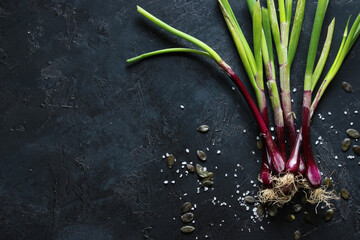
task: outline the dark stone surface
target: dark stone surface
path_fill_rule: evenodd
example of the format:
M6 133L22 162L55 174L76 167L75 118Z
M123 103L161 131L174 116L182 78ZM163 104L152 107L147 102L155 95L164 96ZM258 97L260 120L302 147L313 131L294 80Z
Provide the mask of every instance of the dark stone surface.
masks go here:
M238 204L237 197L249 190L252 195L258 191L249 180L256 181L260 166L256 160L261 158L261 152L255 148L258 129L239 93L231 90L232 83L213 63L203 57L181 54L156 57L136 64L126 64L125 59L152 50L170 47L191 45L152 25L136 12L136 3L168 23L203 40L215 49L229 63L250 88L216 1L161 0L153 1L77 0L27 1L13 0L0 2L0 225L0 239L196 239L261 239L292 239L294 230L300 229L304 239L360 239L359 156L352 160L346 158L353 153L341 151L341 143L349 127L360 129L359 115L353 111L360 111L359 76L360 48L357 42L328 90L313 119L312 130L313 143L321 135L323 144L313 147L325 177L332 174L336 191L346 186L351 193L351 200L334 201L335 218L326 224L322 220L323 208L315 217L314 206L305 207L316 219L312 225L303 220L303 212L296 214L295 222L289 223L282 220L289 208L284 208L276 218L252 223L252 206L249 211ZM293 95L295 113L301 117L302 85L307 49L316 7L315 1L308 1L302 34L292 73L292 87L298 89ZM195 151L209 147L208 160L204 165L215 172L215 189L197 194L197 178L192 174L182 177L177 173L182 161L198 162ZM332 17L336 17L335 35L329 59L334 60L347 18L351 14L356 17L360 9L360 1L335 0L330 3L324 24L329 25ZM180 206L186 201L196 202L195 217L195 232L188 237L181 234ZM231 1L245 35L251 40L251 21L244 1ZM178 161L170 171L162 157L166 152L175 154ZM355 89L353 94L345 93L341 87L342 80L351 83ZM195 129L204 122L212 127L208 134L199 134ZM227 205L211 204L213 197ZM164 180L176 180L175 184L163 185ZM234 172L238 163L245 167ZM326 120L320 120L317 114L322 114ZM186 155L185 148L191 149ZM325 29L321 39L325 39ZM219 148L221 155L215 154Z

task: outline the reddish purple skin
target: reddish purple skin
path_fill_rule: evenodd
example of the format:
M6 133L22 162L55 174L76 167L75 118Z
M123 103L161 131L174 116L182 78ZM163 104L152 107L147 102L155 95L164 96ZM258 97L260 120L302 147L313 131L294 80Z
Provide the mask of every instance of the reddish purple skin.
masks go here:
M277 141L276 141L280 152L284 159L286 159L286 153L285 136L285 131L284 127L276 126L276 133Z
M298 134L295 145L294 146L292 149L290 156L286 164L286 170L291 173L295 173L298 171L299 163L299 157L300 147L302 139L302 128Z
M271 171L268 165L267 160L268 162L267 158L266 149L264 154L263 152L263 156L262 165L260 177L262 181L264 186L267 187L271 187L271 180L270 175L271 177Z
M302 153L299 157L299 162L298 173L299 173L304 176L305 174L306 167Z
M275 144L269 131L265 133L265 140L267 144L268 153L271 159L272 166L274 170L276 173L280 173L284 172L285 168L285 161L280 152L277 148Z
M294 122L292 114L291 101L290 93L282 91L281 95L282 99L283 109L284 115L284 119L285 125L289 140L291 151L294 146L295 146L296 142L296 134Z
M304 100L303 109L302 124L303 144L303 148L305 160L306 164L305 175L307 179L313 187L318 188L321 184L321 175L319 170L314 159L311 145L310 122L310 113L311 95L311 91L304 91Z
M261 172L260 176L264 186L267 187L271 187L271 177L270 179L271 173L271 169L268 164L269 161L271 161L271 159L268 159L267 149L268 148L264 147L262 153L262 163ZM267 127L269 126L268 111L267 107L265 106L261 111L260 113ZM265 141L263 141L265 143L265 147L266 145Z

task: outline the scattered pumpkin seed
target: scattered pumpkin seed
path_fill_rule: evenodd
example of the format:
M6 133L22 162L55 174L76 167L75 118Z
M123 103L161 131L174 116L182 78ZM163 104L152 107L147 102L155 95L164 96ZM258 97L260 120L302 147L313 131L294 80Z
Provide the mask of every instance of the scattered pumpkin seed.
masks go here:
M326 211L324 217L324 221L327 222L333 219L334 215L334 210L332 209L330 209Z
M208 177L204 178L203 181L207 180L211 180L214 176L214 173L212 172L208 172Z
M270 205L267 210L269 215L269 216L274 217L276 216L277 212L277 207L273 205Z
M180 227L182 228L180 229L182 233L192 233L195 229L195 227L191 226L182 226L184 227Z
M172 168L175 163L175 157L171 154L170 154L167 159L167 164L169 168Z
M206 156L205 152L204 152L201 150L197 150L197 155L200 160L205 161L206 161L207 156Z
M196 129L200 132L205 133L209 131L209 126L207 125L201 125Z
M352 147L354 153L358 155L360 155L360 146L358 145L354 145L353 148Z
M203 167L199 164L196 164L196 171L198 175L202 178L207 178L209 176L209 172L203 169L205 168Z
M257 140L257 147L260 151L263 147L263 144L262 140Z
M306 222L311 223L312 223L312 218L310 214L306 211L304 213L304 218Z
M347 129L346 131L349 137L356 139L360 137L360 135L358 131L354 129Z
M213 181L207 180L203 180L201 185L203 186L201 187L210 187L215 183Z
M295 213L297 213L301 211L303 207L303 205L301 204L296 204L292 207L292 211Z
M181 212L184 213L185 213L191 210L192 206L191 202L185 202L181 207Z
M264 216L265 212L264 205L263 204L259 204L257 208L257 214L259 218L262 218Z
M348 190L346 189L341 189L340 191L341 197L345 200L349 200L350 196L350 194Z
M326 177L324 181L324 182L328 189L334 188L333 187L333 183L331 179L327 177Z
M191 164L187 164L186 166L188 171L192 173L195 172L195 167Z
M291 214L289 214L285 216L285 220L289 222L293 222L295 219L295 215Z
M251 196L245 196L244 198L245 202L249 204L253 204L255 202L255 198Z
M349 149L351 142L350 138L345 138L342 142L342 151L345 152Z
M181 220L185 223L191 222L193 220L194 216L194 214L190 212L186 213L181 216Z
M301 232L298 230L297 229L294 233L294 239L297 240L301 240Z
M342 87L346 92L351 93L353 92L353 88L352 88L351 84L350 84L347 82L342 82Z

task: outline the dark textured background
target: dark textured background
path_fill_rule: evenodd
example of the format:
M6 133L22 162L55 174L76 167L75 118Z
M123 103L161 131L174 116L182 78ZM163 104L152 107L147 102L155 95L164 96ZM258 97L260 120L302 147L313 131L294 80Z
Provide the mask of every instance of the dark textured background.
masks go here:
M284 222L283 216L289 208L284 208L276 218L254 223L250 220L251 212L237 202L236 184L241 195L248 190L254 195L257 190L249 181L256 180L260 167L256 160L261 158L261 152L255 148L258 129L238 91L231 91L232 83L213 63L203 57L181 54L156 57L136 64L126 64L124 60L147 51L169 47L190 45L151 24L136 12L137 3L168 23L203 40L215 49L231 65L249 88L248 82L216 1L202 0L141 1L107 0L48 1L2 0L0 6L0 239L196 239L258 239L292 239L294 230L300 229L305 239L360 239L359 156L352 160L346 159L353 152L341 153L340 145L352 121L355 128L360 129L359 114L353 113L360 110L359 79L360 46L357 42L324 97L313 119L312 130L313 143L321 135L323 144L313 148L325 176L332 173L336 191L345 186L353 194L349 201L335 201L335 218L327 224L322 221L323 209L316 217L313 206L306 206L315 219L314 224L307 224L300 212L293 223ZM307 1L303 30L292 71L292 86L298 89L293 95L295 112L300 117L301 93L307 48L316 7L315 1ZM197 181L194 175L180 178L176 171L182 161L197 161L194 150L210 148L205 166L216 173L214 189L196 194ZM325 22L326 26L336 16L335 36L329 59L334 60L348 15L357 15L360 9L360 1L344 0L331 0ZM179 208L184 201L196 202L195 219L196 232L189 236L183 236L178 229L182 226ZM245 1L230 1L245 34L251 41L251 22ZM178 161L170 171L161 156L167 152L175 155ZM341 90L341 81L349 81L355 89L352 95ZM211 126L211 131L204 135L196 131L197 126L205 123ZM221 207L210 203L214 196L229 205ZM163 185L165 179L176 180L175 184ZM236 170L238 177L233 177L238 162L245 168ZM326 118L322 121L318 117L318 112ZM190 154L185 153L186 148L190 149ZM221 155L215 154L219 148Z

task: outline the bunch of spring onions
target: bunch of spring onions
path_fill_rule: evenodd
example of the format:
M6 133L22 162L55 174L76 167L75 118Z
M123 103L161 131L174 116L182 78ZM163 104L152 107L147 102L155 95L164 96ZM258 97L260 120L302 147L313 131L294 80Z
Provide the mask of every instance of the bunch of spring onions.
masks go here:
M230 6L228 0L219 0L219 5L236 47L256 97L257 105L253 101L250 95L241 81L229 65L210 47L198 39L172 27L138 6L137 11L157 25L173 34L186 40L202 49L184 48L169 48L151 52L126 60L130 63L152 56L161 54L182 52L199 54L213 59L222 70L226 73L239 89L246 101L259 127L264 144L262 166L259 178L264 187L258 194L259 200L264 203L281 205L290 201L299 189L305 189L308 193L308 201L314 204L322 202L329 204L329 200L337 198L334 192L328 192L325 187L321 187L321 175L314 159L311 144L310 121L316 108L328 85L334 78L348 53L360 34L360 13L348 31L350 19L347 23L337 55L331 67L325 76L318 91L312 101L312 93L323 71L331 45L335 23L335 18L328 27L327 36L319 58L315 66L316 55L321 31L329 0L319 0L317 6L309 47L304 82L302 128L296 131L294 121L295 115L292 111L290 89L290 74L302 27L306 0L298 0L291 29L292 11L293 0L278 0L278 6L275 6L274 0L267 0L267 8L261 7L259 0L247 0L248 7L253 21L253 51L247 41ZM264 89L267 86L274 117L276 143L273 139L269 131L268 111ZM276 81L273 42L275 47L279 66L280 86L279 92ZM289 158L287 155L285 129L289 143ZM279 22L276 9L279 9ZM266 85L264 81L264 74L266 78Z

